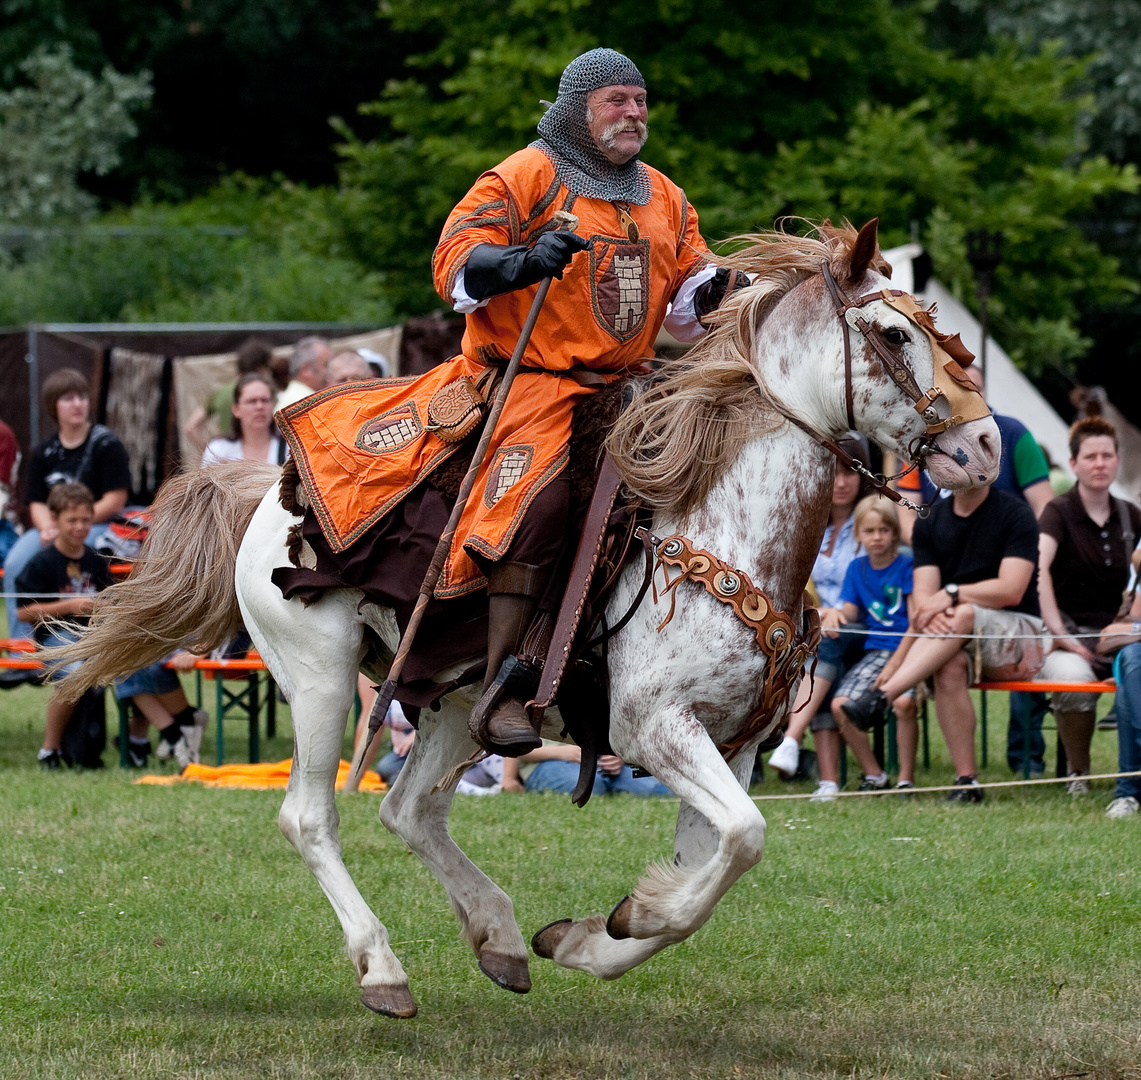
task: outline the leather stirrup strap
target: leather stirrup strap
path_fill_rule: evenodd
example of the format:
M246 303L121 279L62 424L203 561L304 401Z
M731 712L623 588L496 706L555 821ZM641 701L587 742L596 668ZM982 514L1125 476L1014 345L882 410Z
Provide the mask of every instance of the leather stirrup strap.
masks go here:
M570 656L580 618L587 602L592 577L603 547L608 523L622 482L611 464L608 456L604 456L584 527L572 566L568 585L561 604L549 650L534 701L528 703L528 711L534 723L540 721L544 711L553 702Z

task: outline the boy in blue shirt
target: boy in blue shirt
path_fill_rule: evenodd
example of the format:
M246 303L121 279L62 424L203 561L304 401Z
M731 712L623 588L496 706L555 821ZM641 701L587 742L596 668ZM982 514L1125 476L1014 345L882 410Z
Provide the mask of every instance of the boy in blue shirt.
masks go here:
M900 553L901 527L895 505L882 496L872 495L860 501L853 514L855 534L866 554L857 557L849 565L841 591L842 610L829 621L834 623L864 621L868 627L864 655L841 680L833 698L832 711L843 736L865 773L859 790L878 790L888 787L888 776L876 758L867 734L853 723L844 710L845 702L881 685L899 668L914 639L904 635L910 623L912 602L912 556ZM897 721L896 732L900 770L898 788L913 787L918 732L914 690L909 690L892 702Z

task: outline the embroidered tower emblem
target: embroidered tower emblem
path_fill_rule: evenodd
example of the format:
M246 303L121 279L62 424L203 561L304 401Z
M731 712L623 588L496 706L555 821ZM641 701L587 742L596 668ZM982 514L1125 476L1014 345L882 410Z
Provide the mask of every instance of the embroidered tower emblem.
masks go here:
M528 446L504 447L497 451L488 474L488 478L484 493L484 502L489 508L494 506L507 492L513 486L525 476L530 466L532 458L532 448Z
M367 422L359 431L355 443L358 448L377 454L389 453L402 447L418 436L423 429L414 403L409 402Z
M631 241L607 238L595 243L592 253L595 314L601 323L618 341L625 342L636 336L643 328L647 317L649 302L649 286L648 273L649 251L648 242L644 240Z

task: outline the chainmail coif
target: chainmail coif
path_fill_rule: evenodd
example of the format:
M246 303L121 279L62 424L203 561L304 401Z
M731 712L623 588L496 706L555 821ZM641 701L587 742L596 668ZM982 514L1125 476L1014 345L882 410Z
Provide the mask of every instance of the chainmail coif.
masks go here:
M613 202L622 201L638 205L647 205L652 195L647 168L635 157L620 166L611 163L594 142L586 121L586 100L591 91L616 85L646 86L641 73L630 59L612 49L597 48L580 55L568 65L561 76L557 99L540 120L538 130L542 138L531 144L546 154L554 164L559 181L576 195Z

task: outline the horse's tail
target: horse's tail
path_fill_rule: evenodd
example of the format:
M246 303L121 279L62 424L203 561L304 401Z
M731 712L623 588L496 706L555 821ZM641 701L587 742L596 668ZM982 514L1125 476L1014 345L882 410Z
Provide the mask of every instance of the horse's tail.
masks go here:
M80 667L58 683L58 693L73 701L89 687L106 685L157 661L177 647L206 654L234 634L241 622L234 581L237 552L256 508L282 471L278 466L242 461L186 472L165 483L155 501L149 535L130 577L99 595L90 623L76 642L43 651L44 660L56 667L81 661Z

